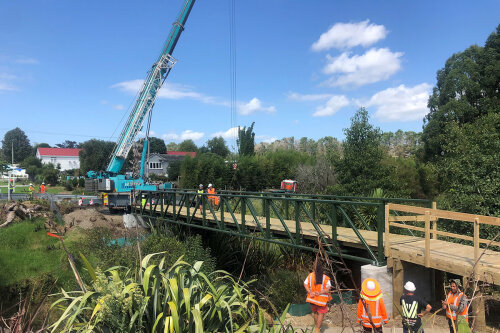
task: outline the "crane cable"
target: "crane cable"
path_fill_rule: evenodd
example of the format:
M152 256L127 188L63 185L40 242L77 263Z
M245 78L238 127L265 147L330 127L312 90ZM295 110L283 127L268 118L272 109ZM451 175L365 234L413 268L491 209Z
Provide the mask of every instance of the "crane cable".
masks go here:
M237 136L234 130L236 126L237 122L236 115L237 117L236 87L237 89L236 82L236 33L235 28L236 24L235 11L235 0L229 0L229 46L230 68L229 72L230 80L230 111L231 115L230 134L233 150L235 150L236 144L236 140Z

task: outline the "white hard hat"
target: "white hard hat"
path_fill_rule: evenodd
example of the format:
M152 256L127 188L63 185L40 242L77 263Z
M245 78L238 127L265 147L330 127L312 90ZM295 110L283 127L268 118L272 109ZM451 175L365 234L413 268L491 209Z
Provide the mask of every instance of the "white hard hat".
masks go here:
M45 185L44 181L43 183L42 181L42 185Z
M28 185L32 186L34 184L31 183Z
M203 187L203 184L199 184L199 187Z
M208 187L212 187L212 184L210 183L209 182Z
M404 289L410 292L414 292L416 289L416 288L413 282L409 281L404 285Z

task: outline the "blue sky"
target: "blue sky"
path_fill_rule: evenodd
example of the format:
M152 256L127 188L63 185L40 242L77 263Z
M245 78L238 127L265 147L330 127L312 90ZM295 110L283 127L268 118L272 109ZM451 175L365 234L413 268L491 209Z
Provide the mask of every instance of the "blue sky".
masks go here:
M443 67L447 58L473 44L482 45L500 22L500 1L336 1L270 0L236 1L236 87L237 111L235 121L231 122L229 36L229 1L197 0L173 56L178 60L164 86L153 110L152 135L177 142L190 137L200 146L215 135L223 135L232 146L231 127L235 125L248 126L254 121L257 141L267 141L291 136L317 139L328 135L343 139L342 129L348 127L353 114L361 106L367 106L373 123L384 131L407 130L420 131L429 93L435 83L435 72ZM17 126L24 130L32 142L58 143L67 139L81 142L93 138L115 140L143 79L159 53L182 4L182 0L121 1L1 0L0 9L0 135Z

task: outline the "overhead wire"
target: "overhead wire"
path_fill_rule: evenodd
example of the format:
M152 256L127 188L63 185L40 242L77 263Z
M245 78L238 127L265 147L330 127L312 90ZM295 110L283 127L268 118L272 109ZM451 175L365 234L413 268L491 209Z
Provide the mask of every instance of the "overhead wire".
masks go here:
M236 72L236 19L235 0L228 0L229 4L229 48L230 68L229 72L230 82L230 114L231 122L230 127L233 150L235 150L237 137L235 129L237 122L237 95Z

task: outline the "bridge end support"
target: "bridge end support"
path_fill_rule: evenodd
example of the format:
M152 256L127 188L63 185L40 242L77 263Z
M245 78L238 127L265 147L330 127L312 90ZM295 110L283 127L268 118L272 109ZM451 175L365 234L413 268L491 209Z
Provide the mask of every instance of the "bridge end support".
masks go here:
M361 281L367 278L373 278L379 282L381 289L383 293L383 299L385 304L388 317L391 317L393 312L393 284L392 280L393 280L392 274L390 269L386 266L363 265L361 268Z
M393 258L388 258L388 266L392 268L392 281L393 295L392 302L395 308L393 312L392 318L395 319L400 317L401 311L400 303L400 299L403 294L404 276L404 268L403 263L401 260Z

